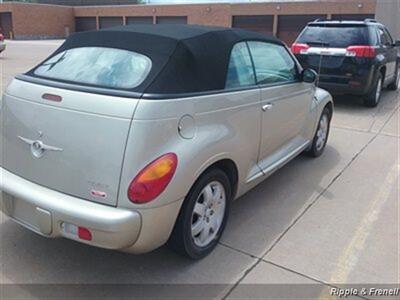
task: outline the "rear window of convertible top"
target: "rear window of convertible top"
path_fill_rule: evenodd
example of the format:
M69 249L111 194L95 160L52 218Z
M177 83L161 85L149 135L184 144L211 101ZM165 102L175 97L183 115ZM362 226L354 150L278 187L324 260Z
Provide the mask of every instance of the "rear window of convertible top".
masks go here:
M34 71L35 75L46 78L105 87L125 89L132 89L140 85L146 78L151 70L152 64L151 60L146 56L135 52L118 49L98 47L83 47L66 50L52 57L37 67Z

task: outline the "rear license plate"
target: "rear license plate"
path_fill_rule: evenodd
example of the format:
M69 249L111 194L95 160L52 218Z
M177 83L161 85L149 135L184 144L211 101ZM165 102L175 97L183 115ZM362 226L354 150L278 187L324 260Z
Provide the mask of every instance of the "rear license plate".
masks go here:
M40 232L39 228L37 215L36 210L36 206L21 200L14 197L11 198L13 198L13 202L11 214L11 218L12 218L35 231Z

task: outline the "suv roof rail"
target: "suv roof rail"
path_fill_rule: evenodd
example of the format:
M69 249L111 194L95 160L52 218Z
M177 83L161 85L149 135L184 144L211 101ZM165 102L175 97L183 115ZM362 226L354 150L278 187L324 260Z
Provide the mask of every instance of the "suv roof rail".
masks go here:
M375 19L368 18L364 20L365 23L369 23L367 22L373 23L377 23L379 22Z
M313 21L314 22L319 22L326 21L322 18L318 18Z

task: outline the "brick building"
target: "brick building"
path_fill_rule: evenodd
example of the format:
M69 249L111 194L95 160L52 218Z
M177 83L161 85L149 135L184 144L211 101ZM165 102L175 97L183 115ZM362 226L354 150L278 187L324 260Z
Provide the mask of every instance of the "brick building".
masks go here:
M328 0L285 2L269 1L253 3L220 3L202 4L152 5L124 5L78 6L80 0L63 0L77 6L44 4L32 4L12 2L6 2L0 5L0 26L7 37L18 39L45 38L62 38L73 32L104 28L127 24L151 24L182 23L221 26L228 27L239 27L275 35L290 44L307 22L320 18L333 19L356 19L361 20L374 17L380 2L376 0ZM397 7L398 1L394 0L393 7ZM108 1L106 0L90 0L96 5L95 1ZM385 9L391 11L391 5Z

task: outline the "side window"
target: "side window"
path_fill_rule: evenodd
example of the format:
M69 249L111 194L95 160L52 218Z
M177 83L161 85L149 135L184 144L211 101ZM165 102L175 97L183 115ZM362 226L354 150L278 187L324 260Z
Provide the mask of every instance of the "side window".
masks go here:
M250 42L248 43L255 67L257 82L259 84L266 84L283 83L292 82L298 79L298 70L295 62L288 52L283 46L262 42Z
M251 59L249 53L248 48L245 42L242 42L235 45L232 50L228 69L226 82L225 89L230 89L243 87L255 85L255 77Z
M387 38L389 44L392 45L394 44L394 42L389 32L385 27L384 30L384 31Z
M381 45L383 45L387 46L393 43L390 42L390 41L388 36L383 29L384 28L378 28L378 31L380 39Z

